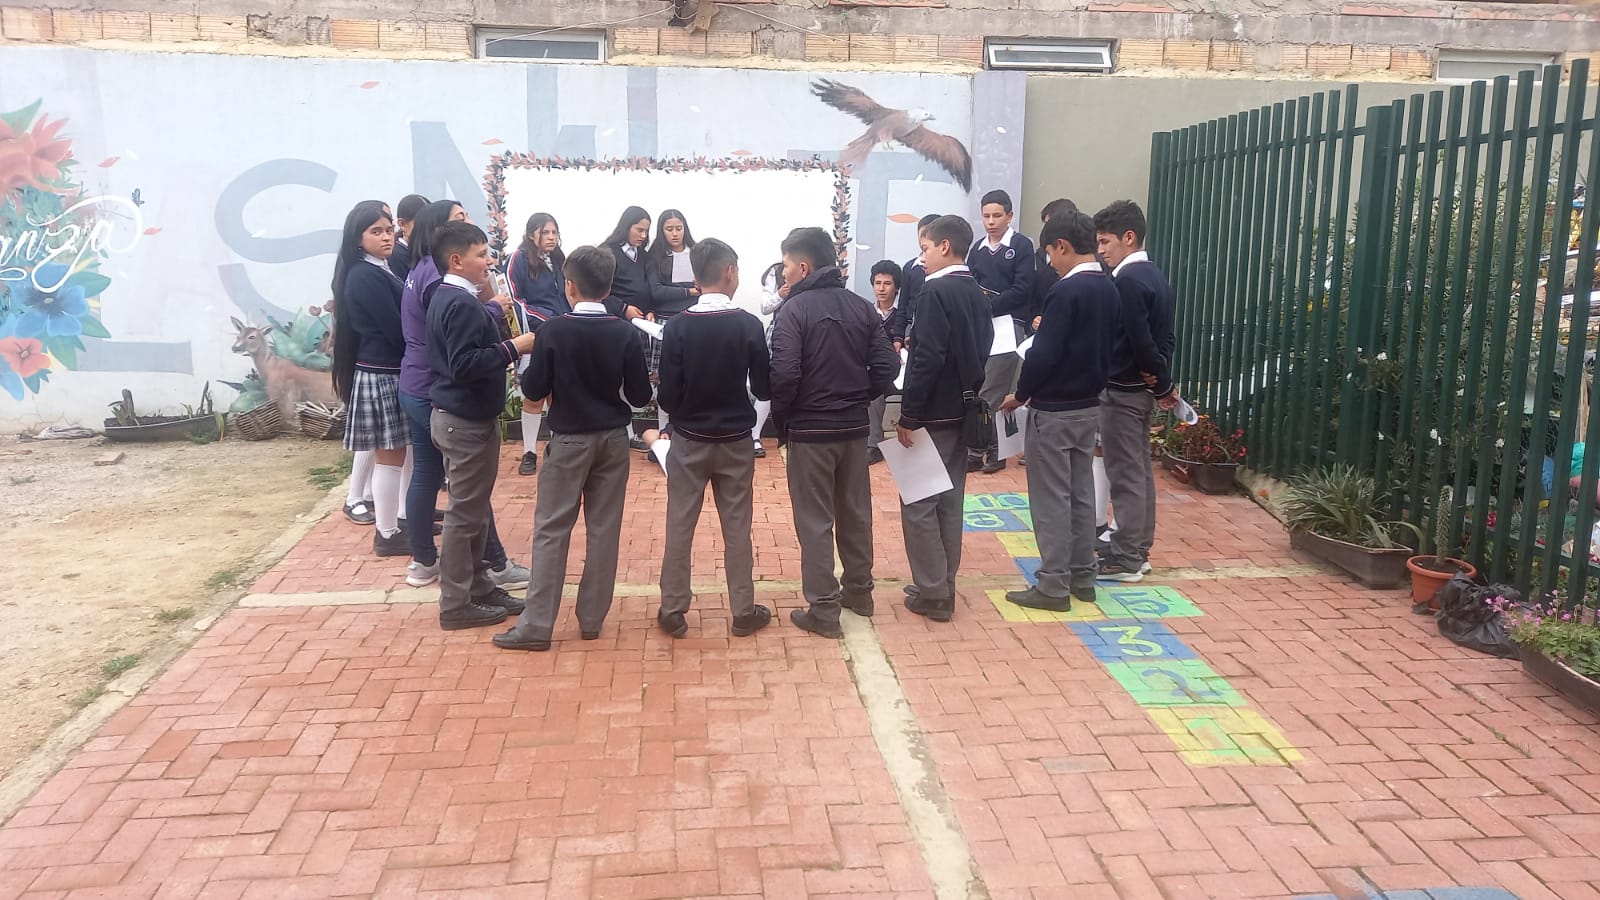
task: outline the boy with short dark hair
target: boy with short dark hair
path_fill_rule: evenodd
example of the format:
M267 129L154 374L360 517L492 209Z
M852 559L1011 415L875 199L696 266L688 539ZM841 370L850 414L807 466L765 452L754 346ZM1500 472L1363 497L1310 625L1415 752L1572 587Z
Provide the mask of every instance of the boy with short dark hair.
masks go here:
M1100 432L1112 503L1118 526L1102 555L1100 578L1137 583L1149 569L1148 555L1154 539L1156 508L1148 424L1153 403L1170 410L1179 397L1169 373L1175 347L1173 290L1164 275L1143 250L1147 222L1141 209L1130 200L1112 203L1094 216L1099 252L1112 269L1120 303L1111 349L1109 378L1100 407Z
M1006 599L1021 606L1056 611L1070 610L1071 600L1095 601L1095 501L1092 465L1101 391L1105 388L1118 303L1117 289L1096 260L1094 222L1081 212L1054 216L1040 236L1060 277L1049 293L1038 333L1024 362L1015 393L1005 398L1000 410L1011 411L1026 403L1031 409L1026 445L1029 499L1041 561L1035 587L1006 593Z
M905 588L907 610L935 621L949 622L955 609L955 580L961 557L967 449L961 438L966 394L982 390L984 360L993 341L993 325L985 297L963 262L973 240L969 223L957 216L943 216L920 232L921 257L928 272L921 299L921 323L909 347L897 435L902 445L912 446L912 430L925 429L946 469L953 488L901 507L904 542L913 582Z
M871 490L865 452L869 401L892 390L900 360L868 301L846 289L831 236L818 227L795 229L782 243L783 271L790 295L775 314L771 338L772 415L788 448L786 471L795 527L801 550L802 587L809 609L792 611L791 620L799 628L828 638L841 639L840 610L846 607L865 617L873 613ZM843 582L835 575L835 551L843 567Z
M451 489L451 502L445 516L440 549L440 626L447 631L497 624L524 607L495 584L484 561L492 491L498 474L499 415L505 404L505 369L534 346L532 333L501 341L499 320L478 300L478 287L488 280L489 262L487 238L479 228L462 221L443 225L433 236L433 259L444 277L429 301L426 323L429 366L432 372L430 428L434 442L442 454Z
M915 313L915 306L926 277L926 272L922 262L920 253L902 265L902 273L900 289L900 302L902 311L901 336L908 334L914 321ZM935 220L940 218L940 214L927 214L920 219L917 226L919 239L922 229Z
M1034 275L1034 246L1028 238L1012 229L1013 207L1011 199L1004 190L993 190L983 196L980 209L986 239L972 247L968 255L967 264L979 286L991 295L990 308L992 317L1011 316L1015 339L1020 343L1035 314L1032 308L1032 286ZM984 398L995 409L1011 389L1017 377L1019 359L1015 353L1007 352L988 357L985 368ZM1006 463L998 457L997 436L982 454L969 457L969 469L981 468L984 473L992 474L1005 468Z
M665 463L668 493L665 546L661 572L661 602L656 618L661 629L676 639L687 634L686 614L692 599L690 583L693 541L708 481L712 488L722 530L732 634L747 637L771 622L772 610L754 602L752 528L754 459L745 443L757 418L749 394L761 400L771 399L768 350L760 321L733 303L739 282L737 255L727 243L711 237L699 242L688 252L695 280L701 291L696 303L664 325L658 401L671 418L673 438Z
M901 351L905 338L905 311L899 295L903 276L903 268L891 260L883 259L873 265L870 272L874 306L897 353ZM887 409L888 396L884 395L873 400L869 406L869 432L867 438L867 456L869 465L882 462L884 458L878 444L884 440L884 421Z
M622 517L630 464L628 441L632 409L650 401L651 387L642 349L629 322L607 312L603 302L609 294L616 263L609 250L588 246L575 249L564 264L565 288L572 311L543 323L521 383L525 403L551 398L547 420L551 433L543 465L539 467L528 603L516 626L493 639L500 648L531 651L549 651L564 582L572 533L581 507L586 523L586 555L576 601L576 614L583 640L596 640L613 601Z

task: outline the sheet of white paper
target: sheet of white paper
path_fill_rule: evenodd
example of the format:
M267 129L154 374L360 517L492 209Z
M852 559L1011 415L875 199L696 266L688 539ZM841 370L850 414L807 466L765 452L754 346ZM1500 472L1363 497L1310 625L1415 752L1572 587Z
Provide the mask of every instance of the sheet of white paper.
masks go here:
M630 320L637 329L654 339L659 340L662 338L663 328L662 324L651 322L641 317Z
M1172 411L1173 415L1180 421L1189 425L1195 425L1198 421L1198 415L1191 405L1180 397L1177 404Z
M953 484L929 433L924 428L911 432L913 444L908 448L901 445L898 439L891 439L878 444L904 503L912 503L952 489Z
M994 419L998 442L998 455L1000 459L1008 459L1024 451L1026 434L1029 426L1031 409L1023 406L1009 413L1001 412L995 414Z
M989 356L1014 352L1017 348L1012 316L1006 315L993 317L994 337Z
M650 443L649 447L653 453L662 469L664 474L667 472L666 461L671 445L671 439L664 437L660 437Z
M689 252L672 253L672 282L679 284L693 283L695 279L693 273Z
M901 349L900 356L901 365L899 373L894 382L894 388L898 391L904 389L904 382L906 375L906 367L909 353L908 349Z
M1031 348L1035 337L1030 335L1016 347L1015 351L1018 356L1025 360L1028 352Z

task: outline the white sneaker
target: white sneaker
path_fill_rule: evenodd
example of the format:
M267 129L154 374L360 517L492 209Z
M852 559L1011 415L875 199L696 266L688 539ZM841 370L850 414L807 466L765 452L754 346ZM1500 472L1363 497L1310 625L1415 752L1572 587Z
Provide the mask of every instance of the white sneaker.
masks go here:
M437 582L440 577L440 568L437 562L430 566L414 561L408 565L406 582L409 586L417 588L425 587Z
M1152 572L1152 567L1148 560L1146 560L1141 563L1140 572L1142 574L1148 574Z
M501 569L491 569L488 574L497 587L506 590L526 589L531 579L531 571L526 567L520 565L509 559Z

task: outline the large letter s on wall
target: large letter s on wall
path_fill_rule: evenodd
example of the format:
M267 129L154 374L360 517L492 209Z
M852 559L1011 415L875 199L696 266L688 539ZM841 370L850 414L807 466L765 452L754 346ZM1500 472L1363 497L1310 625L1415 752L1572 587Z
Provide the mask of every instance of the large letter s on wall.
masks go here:
M340 239L340 232L335 228L288 237L274 238L253 236L244 223L244 209L250 200L271 188L284 185L299 185L331 193L338 174L324 165L303 159L276 159L259 164L240 174L219 194L215 212L215 222L219 236L227 246L244 259L264 263L286 263L334 252Z

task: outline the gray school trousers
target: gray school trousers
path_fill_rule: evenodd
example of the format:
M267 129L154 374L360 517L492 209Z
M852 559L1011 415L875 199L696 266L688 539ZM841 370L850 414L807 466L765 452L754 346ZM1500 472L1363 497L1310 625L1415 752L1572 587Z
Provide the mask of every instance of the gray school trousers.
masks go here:
M1092 595L1097 574L1094 483L1092 469L1095 435L1099 425L1099 409L1091 408L1061 412L1032 410L1025 446L1030 509L1041 559L1037 584L1038 592L1054 598L1065 598L1073 591Z
M951 490L908 504L902 502L901 515L905 547L917 595L930 602L951 599L955 596L955 581L961 558L964 516L964 489L967 472L967 449L961 440L961 430L958 425L927 428L953 485Z
M1110 548L1104 557L1135 571L1147 558L1154 539L1156 512L1155 486L1151 456L1149 422L1155 398L1146 390L1128 391L1108 389L1102 393L1099 420L1101 446L1117 527L1111 536Z
M1020 370L1021 360L1013 351L987 357L984 369L984 381L979 393L981 397L987 401L991 410L998 411L1005 397L1013 391ZM1019 344L1023 338L1024 332L1022 324L1016 320L1011 319L1014 334ZM998 435L991 435L988 449L992 451L997 450Z
M866 440L867 449L873 449L885 439L884 420L886 416L888 398L886 394L869 402L869 430Z
M841 592L854 597L870 597L873 590L872 559L873 550L871 490L863 440L853 440L821 443L788 441L787 477L792 513L801 552L802 590L814 616L825 622L839 621ZM835 550L844 570L842 582L834 574Z
M630 466L627 428L620 427L602 432L552 435L540 462L530 569L532 573L524 611L513 631L522 640L549 640L558 616L572 533L581 506L586 524L586 555L576 602L576 612L581 631L598 632L613 602L621 525Z
M752 527L754 457L743 435L730 442L709 442L694 440L680 435L673 438L666 460L667 486L666 538L660 580L662 613L686 613L692 600L691 579L694 534L703 504L706 485L710 483L721 524L730 611L734 617L750 612L754 605Z
M498 474L500 439L498 421L466 419L436 408L431 412L430 427L433 442L443 457L445 473L450 482L450 505L446 511L439 551L441 614L463 608L474 598L486 596L495 589L484 562L492 493ZM431 527L431 523L418 523L417 527Z

